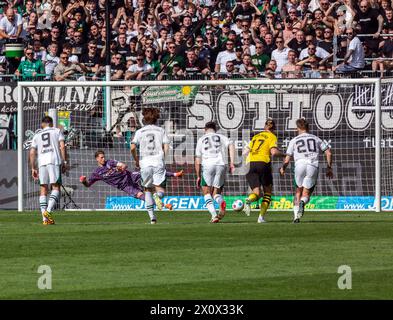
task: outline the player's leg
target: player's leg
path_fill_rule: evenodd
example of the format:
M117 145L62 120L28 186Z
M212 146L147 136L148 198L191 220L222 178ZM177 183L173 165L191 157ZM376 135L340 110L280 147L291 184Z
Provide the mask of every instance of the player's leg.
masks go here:
M145 201L145 197L144 190L141 183L141 176L140 172L132 172L131 174L131 178L129 181L128 186L127 186L123 189L122 190L129 195L133 197L142 201Z
M163 207L167 208L169 210L173 210L173 205L170 203L168 203L164 204L162 200L163 196L164 197L166 190L166 181L161 185L159 186L155 186L155 193L153 194L153 198L157 207L161 211Z
M54 180L53 169L50 165L40 166L39 171L40 193L40 203L41 213L43 217L43 224L45 225L54 224L54 220L52 216L48 211L49 205L51 202L51 200L47 201L47 198L49 186Z
M301 196L304 188L303 187L304 180L307 174L307 162L302 161L298 161L295 165L295 183L297 187L296 192L297 207L295 210L295 205L294 208L294 212L296 211L296 217L294 218L294 222L298 223L304 211L304 204L299 200L301 200Z
M45 215L47 208L48 204L47 199L48 189L48 185L42 184L40 186L40 194L39 201L43 224L47 225L48 224L48 219Z
M214 167L202 167L202 174L201 185L203 196L204 196L205 206L211 215L211 223L215 223L219 222L219 218L217 216L216 210L214 205L214 201L212 195L213 176L215 172L214 171Z
M166 181L166 172L165 167L158 167L160 168L155 168L153 174L153 183L155 187L155 193L153 194L153 198L155 202L158 209L161 210L163 209L164 205L162 201L165 195Z
M293 222L295 223L299 223L300 222L299 211L299 204L303 189L303 187L300 187L296 186L296 189L294 199L294 208L293 214L294 212L294 218Z
M144 189L139 186L130 185L122 189L122 190L130 196L143 201L145 200L145 196L143 191Z
M303 189L299 204L299 213L300 217L304 214L304 210L306 205L310 200L311 195L315 187L317 181L318 175L318 171L319 171L317 166L312 164L308 164L306 168L306 174L303 180Z
M181 170L176 172L166 171L166 177L182 177L184 172L185 171Z
M270 205L271 201L272 192L273 180L271 164L269 163L265 163L267 164L263 164L260 168L260 183L263 187L263 192L264 192L261 205L260 210L259 216L257 221L258 223L262 223L266 222L265 220L265 216Z
M213 192L211 187L209 186L202 186L202 192L204 196L205 206L207 209L211 216L211 220L209 220L213 223L217 223L221 220L220 219L217 214L216 211L214 204L214 201L212 195Z
M153 181L153 176L154 168L152 167L149 167L141 169L141 183L144 188L145 198L145 207L147 211L151 221L151 224L156 224L157 220L157 219L154 213L154 207L153 192L154 188Z
M157 219L154 213L154 205L153 194L154 188L152 187L150 188L145 188L145 207L147 211L151 221L151 224L155 224L157 223Z
M131 177L128 181L127 186L122 189L122 190L130 196L143 201L145 200L144 189L142 186L141 181L141 177L139 172L137 173L131 172Z
M244 208L243 210L247 216L249 216L251 211L251 203L259 200L260 196L261 196L260 181L258 166L258 163L252 162L251 161L249 171L246 175L246 179L251 189L251 192L245 200Z
M56 205L59 201L60 197L60 187L62 183L61 178L61 173L60 166L56 165L46 165L49 176L49 182L51 186L51 192L49 198L46 214L50 222L54 223L54 219L53 218L52 213Z
M257 222L259 223L263 223L266 222L265 217L266 214L271 202L272 188L272 184L268 185L264 185L263 188L264 194L262 200L261 206Z
M218 218L221 219L225 216L226 212L226 203L222 196L222 190L225 184L226 166L216 166L216 170L215 175L213 182L213 197L215 201L219 206L219 211Z

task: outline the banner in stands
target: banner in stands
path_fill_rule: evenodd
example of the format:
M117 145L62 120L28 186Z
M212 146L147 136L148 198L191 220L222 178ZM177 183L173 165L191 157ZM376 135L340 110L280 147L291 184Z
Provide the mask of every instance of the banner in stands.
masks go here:
M165 99L149 100L151 96L158 97L157 92L149 96L139 95L130 87L113 88L111 93L113 109L112 124L120 124L110 134L105 131L105 120L102 112L105 101L99 88L80 88L65 94L72 98L69 103L54 103L60 111L67 104L66 111L71 111L70 118L72 137L67 137L70 150L71 172L63 180L65 185L73 190L73 198L80 207L86 209L102 209L108 207L108 199L125 196L123 192L112 188L100 182L88 189L79 184L79 175L89 175L96 166L94 154L97 149L104 149L106 157L125 162L132 169L134 165L130 157L129 143L133 134L142 124L141 109L145 106L155 106L161 109L161 117L158 124L165 128L171 140L171 148L166 160L167 170L174 171L184 169L184 177L168 179L166 194L177 199L185 199L179 206L196 206L194 202L201 194L195 185L194 163L196 142L203 133L206 121L214 121L218 124L219 132L231 138L236 147L235 174L227 176L224 192L226 196L244 195L250 191L245 178L248 168L242 152L255 133L263 130L266 119L270 117L277 122L278 147L285 152L290 140L296 136L296 120L303 117L310 122L310 132L331 144L334 157L334 180L326 179L326 162L321 156L319 177L315 193L315 208L326 209L337 208L336 197L373 197L375 193L375 130L374 113L368 100L360 100L356 85L308 85L230 86L224 85L213 87L202 86L197 88L185 86L177 90L169 90ZM282 159L273 159L272 165L273 177L273 194L280 198L271 205L278 208L287 203L294 193L293 176L289 169L285 178L278 175ZM25 130L35 131L38 126L37 120L48 107L46 103L35 103L41 99L33 99L33 88L28 88L31 96L26 98L24 108L30 111L25 120ZM382 113L382 157L393 153L393 113L385 109ZM392 196L392 175L382 174L382 195ZM382 161L382 173L391 172L390 161ZM386 99L388 88L385 84L382 99ZM369 109L361 111L358 107L362 102ZM38 96L46 99L44 87ZM91 108L78 108L82 104ZM36 200L30 207L37 207ZM32 183L28 190L36 188ZM52 97L57 96L54 91Z
M17 187L18 183L17 172L17 152L13 150L1 150L0 153L1 164L0 175L0 209L17 209L17 196L18 192Z
M0 114L3 113L13 113L17 112L17 82L11 82L0 82Z

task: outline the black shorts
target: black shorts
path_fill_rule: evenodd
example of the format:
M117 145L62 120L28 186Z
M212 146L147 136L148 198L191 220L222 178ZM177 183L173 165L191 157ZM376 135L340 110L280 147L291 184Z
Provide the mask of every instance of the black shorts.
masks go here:
M253 189L261 186L261 185L265 187L269 186L273 184L273 179L272 172L271 163L259 162L250 162L250 167L249 171L246 175L246 179L251 189Z

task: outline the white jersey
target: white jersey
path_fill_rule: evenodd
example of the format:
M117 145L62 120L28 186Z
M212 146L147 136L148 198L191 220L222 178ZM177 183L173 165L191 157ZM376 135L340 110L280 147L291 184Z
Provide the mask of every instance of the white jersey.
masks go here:
M203 159L201 162L202 166L226 165L227 161L227 154L228 146L234 142L228 138L224 135L213 132L209 132L204 135L198 140L196 148L196 157Z
M55 165L61 165L62 161L60 150L60 146L59 142L64 141L64 137L59 128L47 127L35 134L32 140L31 148L35 148L37 150L38 160L38 167L50 164Z
M136 131L135 136L131 142L139 147L140 165L141 169L151 166L158 167L164 167L164 158L163 145L171 143L164 129L155 125L148 125Z
M302 133L291 140L289 143L286 154L294 157L295 163L301 160L306 160L310 162L318 164L319 153L326 151L329 147L327 142L322 140L316 136L308 133Z

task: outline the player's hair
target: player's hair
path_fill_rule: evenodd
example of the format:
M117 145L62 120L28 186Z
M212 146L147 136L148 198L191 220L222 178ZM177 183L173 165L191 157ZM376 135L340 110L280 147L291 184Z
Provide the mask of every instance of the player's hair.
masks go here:
M103 150L99 150L95 152L95 157L96 159L99 155L103 154L101 155L105 155L105 152Z
M49 125L53 125L53 121L52 117L48 116L44 116L41 121L41 123L44 123Z
M302 118L301 118L297 120L296 123L297 128L300 128L298 129L303 130L308 131L309 129L309 124L306 119Z
M208 121L205 125L205 129L214 129L212 130L217 131L217 126L215 122L211 121L209 123Z
M267 129L272 131L276 129L276 125L274 120L272 118L268 118L265 123L265 126Z
M158 120L160 117L160 112L158 108L151 107L149 108L144 108L142 112L144 123L149 125L150 124L156 124Z

